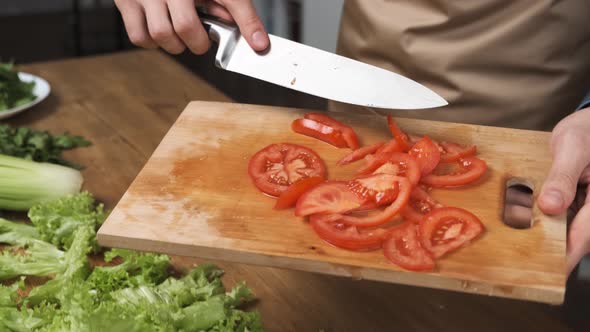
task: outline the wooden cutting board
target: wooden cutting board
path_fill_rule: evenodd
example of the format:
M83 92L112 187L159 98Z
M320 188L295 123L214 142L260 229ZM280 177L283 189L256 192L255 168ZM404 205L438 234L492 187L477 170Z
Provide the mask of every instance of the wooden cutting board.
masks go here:
M534 225L530 229L519 230L508 227L502 221L504 193L507 180L515 178L525 179L534 189L535 198L549 169L548 133L398 118L399 125L409 133L477 145L479 156L488 163L489 170L483 182L459 189L434 189L432 195L445 205L465 208L480 217L486 228L486 233L474 243L438 261L436 271L432 273L418 273L405 271L388 262L380 251L358 253L336 248L319 239L304 219L295 217L292 210L276 211L272 209L274 200L262 194L253 186L247 173L248 159L257 151L271 143L288 142L307 146L319 153L325 161L331 179L349 179L359 164L337 167L334 162L350 151L335 148L317 140L293 133L290 129L291 122L304 114L306 110L210 102L191 102L179 117L98 232L100 245L294 269L365 279L558 304L563 302L565 290L565 265L566 227L565 216L551 217L543 215L535 205L533 212ZM385 119L377 115L334 114L333 116L353 126L365 145L390 138Z

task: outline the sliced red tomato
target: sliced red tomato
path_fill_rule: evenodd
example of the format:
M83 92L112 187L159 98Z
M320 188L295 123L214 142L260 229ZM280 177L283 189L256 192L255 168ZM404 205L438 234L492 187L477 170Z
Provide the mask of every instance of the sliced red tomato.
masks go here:
M348 146L345 140L341 131L332 127L310 119L295 119L292 124L292 130L297 133L318 139L339 148L347 148Z
M382 142L379 142L374 144L357 149L348 154L337 162L337 165L345 165L359 160L370 154L374 153L386 143Z
M466 146L462 146L458 144L454 143L446 142L440 142L439 145L441 149L441 162L452 162L457 161L462 158L475 155L477 151L476 145Z
M336 214L345 213L357 209L362 206L363 202L349 187L347 182L339 181L329 181L321 184L304 193L298 200L296 204L295 216L306 216L314 214Z
M372 207L375 207L391 203L396 199L399 191L399 185L396 176L387 174L376 174L355 179L348 182L349 187L363 202L363 208L367 209L367 203Z
M422 140L422 136L412 135L414 134L408 134L407 137L408 135L409 144L412 146L416 144L421 138ZM436 142L433 143L437 144Z
M385 154L375 155L369 164L364 166L361 170L365 171L362 174L370 173L375 174L389 174L407 177L413 186L417 185L420 179L420 172L419 167L416 161L406 153L395 152L387 153Z
M393 139L386 143L380 148L374 153L376 154L392 152L402 152L402 149L396 139Z
M411 222L407 222L394 228L389 232L389 236L383 243L384 256L391 262L405 269L415 271L430 271L434 269L435 265L435 261L428 251L423 248L419 240L416 226Z
M444 206L430 196L426 190L419 186L417 186L412 191L408 205L402 210L401 214L403 218L409 221L416 223L420 223L424 216L431 211L436 208L444 207Z
M325 181L323 177L310 177L308 178L304 178L296 182L291 185L279 196L274 208L278 210L282 209L286 209L295 206L298 199L301 195L307 191Z
M433 210L425 216L419 226L420 241L423 247L431 253L436 259L445 255L445 254L467 245L484 231L484 227L480 220L473 214L463 209L454 207L444 207Z
M412 186L408 179L404 177L396 176L395 179L398 183L399 187L399 192L395 200L381 211L375 214L363 216L343 215L341 219L343 223L354 226L368 227L381 225L390 221L396 216L407 203L412 190Z
M261 191L272 196L278 196L286 190L292 184L304 178L315 177L325 177L326 170L325 165L320 156L310 149L298 145L286 143L272 144L253 155L249 162L248 172L256 187Z
M365 164L357 170L357 174L364 175L373 173L377 169L382 165L387 162L390 156L390 153L377 153L375 154L370 154L365 157Z
M420 169L422 176L428 175L435 169L438 164L440 160L440 152L438 146L427 136L425 136L413 145L408 154L416 160Z
M314 120L341 131L346 142L348 147L354 150L358 149L360 147L359 143L358 138L353 128L325 114L312 112L304 115L304 118Z
M475 181L485 174L487 167L486 163L482 160L476 157L466 157L454 163L440 163L434 171L420 180L423 183L435 187L450 187L464 185Z
M397 141L402 151L405 152L409 150L411 146L410 145L408 136L400 129L395 121L391 115L387 115L388 126L389 128L396 141Z
M365 229L360 229L356 227L347 225L337 221L327 221L319 215L312 215L309 220L312 228L320 238L333 245L340 248L357 251L364 251L375 250L381 248L382 240L387 236L388 232L385 228Z

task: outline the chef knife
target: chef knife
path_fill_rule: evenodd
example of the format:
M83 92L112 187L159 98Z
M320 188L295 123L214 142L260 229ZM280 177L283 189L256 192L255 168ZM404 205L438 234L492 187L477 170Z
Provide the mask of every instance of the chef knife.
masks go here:
M215 65L219 68L248 76L284 87L320 97L349 104L388 109L426 109L447 105L446 101L439 95L422 85L410 79L387 70L269 34L271 47L262 53L252 50L236 26L228 24L207 15L200 15L211 40L219 44L215 59Z

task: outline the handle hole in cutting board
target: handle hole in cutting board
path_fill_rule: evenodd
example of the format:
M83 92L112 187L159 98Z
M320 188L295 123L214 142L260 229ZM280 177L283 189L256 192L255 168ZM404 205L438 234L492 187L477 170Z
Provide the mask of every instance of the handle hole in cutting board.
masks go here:
M529 181L519 178L512 178L508 180L507 179L504 200L504 207L502 219L507 226L517 229L527 229L532 227L533 221L533 186Z

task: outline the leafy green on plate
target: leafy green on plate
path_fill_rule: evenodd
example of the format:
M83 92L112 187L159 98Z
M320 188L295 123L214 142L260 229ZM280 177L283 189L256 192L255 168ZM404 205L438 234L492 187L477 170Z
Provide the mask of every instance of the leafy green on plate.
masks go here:
M0 63L0 112L31 102L36 98L33 91L35 84L34 82L25 82L21 81L12 63Z

